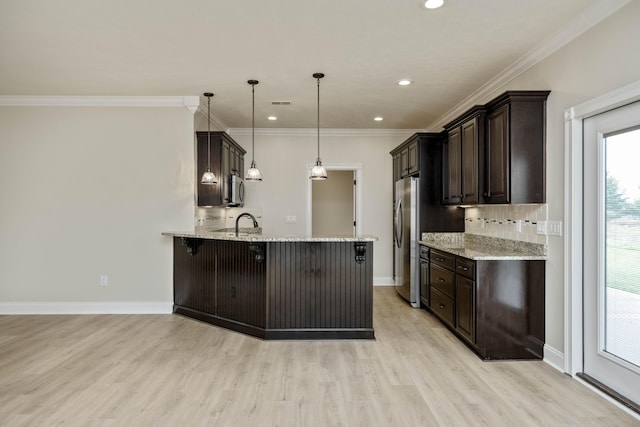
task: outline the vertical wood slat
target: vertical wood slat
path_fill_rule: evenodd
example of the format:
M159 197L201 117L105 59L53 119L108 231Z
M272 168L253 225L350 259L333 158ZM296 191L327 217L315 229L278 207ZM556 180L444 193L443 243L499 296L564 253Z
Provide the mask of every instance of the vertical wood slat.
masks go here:
M180 286L174 286L174 304L192 308L210 314L215 314L215 266L213 265L215 252L214 241L204 240L194 255L190 255L179 237L174 237L174 284L180 284Z
M269 272L267 287L267 300L269 308L267 322L269 329L313 329L336 328L372 328L372 290L373 246L372 242L366 242L366 261L361 264L355 263L355 251L353 242L268 242L267 268ZM280 274L288 270L294 270L288 274Z

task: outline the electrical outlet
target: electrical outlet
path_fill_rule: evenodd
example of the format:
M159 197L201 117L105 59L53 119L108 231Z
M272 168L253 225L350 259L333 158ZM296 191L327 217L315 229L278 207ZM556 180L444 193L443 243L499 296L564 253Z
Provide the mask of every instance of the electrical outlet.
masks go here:
M548 221L547 226L547 234L551 236L562 236L562 221Z
M514 226L515 232L522 232L522 220L517 220L514 222Z
M101 275L100 278L100 286L108 286L108 276L106 275Z
M290 216L286 216L286 223L296 223L296 216L294 215L288 215Z
M546 235L547 233L547 222L545 221L537 221L536 229L536 233L539 235Z

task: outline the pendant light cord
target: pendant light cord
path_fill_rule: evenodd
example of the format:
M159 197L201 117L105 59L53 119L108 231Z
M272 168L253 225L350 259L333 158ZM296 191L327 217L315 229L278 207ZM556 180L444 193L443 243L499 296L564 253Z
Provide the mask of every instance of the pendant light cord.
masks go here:
M320 140L319 136L320 112L320 77L317 77L317 158L319 161L320 157Z
M252 168L255 162L255 83L252 83Z
M211 149L210 142L210 106L211 96L208 96L208 114L207 118L208 128L208 170L212 169L211 168L211 164L210 162L211 158L210 149Z

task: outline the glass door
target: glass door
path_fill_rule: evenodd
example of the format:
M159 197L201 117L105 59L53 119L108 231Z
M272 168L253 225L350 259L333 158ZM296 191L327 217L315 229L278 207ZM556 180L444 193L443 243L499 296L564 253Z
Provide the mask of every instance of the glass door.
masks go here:
M640 102L629 105L584 120L584 187L583 191L584 209L584 302L583 310L584 352L584 373L635 403L640 405L640 307Z

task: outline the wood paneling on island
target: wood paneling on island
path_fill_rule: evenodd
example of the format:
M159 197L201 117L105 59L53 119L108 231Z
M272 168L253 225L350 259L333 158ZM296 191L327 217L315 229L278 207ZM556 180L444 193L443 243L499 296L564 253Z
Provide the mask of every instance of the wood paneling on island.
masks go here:
M250 242L174 237L174 312L265 339L308 339L373 338L373 242L326 242L282 241Z

